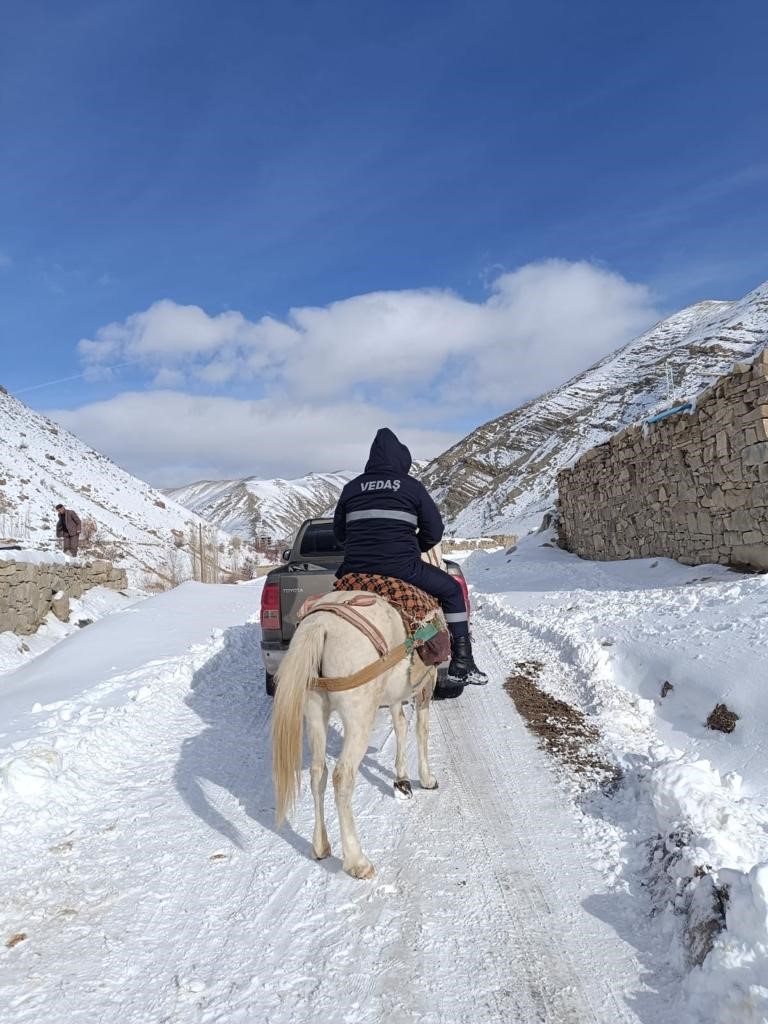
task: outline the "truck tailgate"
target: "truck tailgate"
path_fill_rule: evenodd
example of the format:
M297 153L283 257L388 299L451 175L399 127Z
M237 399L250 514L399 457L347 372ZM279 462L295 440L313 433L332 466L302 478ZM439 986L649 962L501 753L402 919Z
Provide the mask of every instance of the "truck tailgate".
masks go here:
M309 568L302 566L301 571L287 572L281 576L280 589L282 636L285 642L290 641L297 627L299 611L307 597L328 593L333 589L334 573L324 568Z

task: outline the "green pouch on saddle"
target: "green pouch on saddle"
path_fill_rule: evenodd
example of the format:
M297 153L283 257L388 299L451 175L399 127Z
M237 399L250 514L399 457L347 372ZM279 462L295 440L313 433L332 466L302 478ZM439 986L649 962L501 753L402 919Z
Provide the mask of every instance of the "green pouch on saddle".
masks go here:
M450 659L451 653L450 635L441 611L437 611L432 620L421 627L413 634L414 645L421 661L428 666L439 665ZM426 630L431 631L429 636L419 636Z

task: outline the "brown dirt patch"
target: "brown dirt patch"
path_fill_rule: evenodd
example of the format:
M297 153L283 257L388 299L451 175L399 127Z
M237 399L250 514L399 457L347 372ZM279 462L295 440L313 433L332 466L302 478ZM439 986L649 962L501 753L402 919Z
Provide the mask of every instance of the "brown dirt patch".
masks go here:
M517 663L515 672L503 685L530 730L538 737L540 746L579 775L592 777L604 785L613 786L621 779L621 773L617 766L609 762L599 749L600 734L597 728L589 724L581 711L545 692L536 681L543 667L539 661Z
M707 727L712 730L720 731L724 733L732 733L740 716L731 710L723 703L718 703L709 715L706 721Z
M27 934L19 932L14 934L6 941L5 946L10 949L27 939Z

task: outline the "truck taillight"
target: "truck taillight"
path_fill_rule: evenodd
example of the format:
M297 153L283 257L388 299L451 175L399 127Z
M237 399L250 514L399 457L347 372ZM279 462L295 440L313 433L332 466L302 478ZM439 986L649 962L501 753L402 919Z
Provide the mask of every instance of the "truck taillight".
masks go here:
M280 588L279 583L273 582L269 582L264 585L261 598L261 614L260 618L262 630L281 631L280 597Z
M462 591L468 618L471 617L471 606L467 582L462 575L457 574L453 577L460 586Z

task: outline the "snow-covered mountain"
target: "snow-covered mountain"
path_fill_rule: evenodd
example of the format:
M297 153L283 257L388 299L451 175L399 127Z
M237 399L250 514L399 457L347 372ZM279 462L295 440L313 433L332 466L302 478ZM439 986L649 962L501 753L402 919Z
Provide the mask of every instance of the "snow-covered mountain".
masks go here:
M99 550L130 570L133 582L151 581L157 569L166 574L171 562L173 570L187 576L189 567L180 565L187 535L193 530L205 529L210 541L210 524L124 470L48 418L36 412L0 388L0 540L12 540L32 549L55 549L56 504L60 502L74 509L84 522L92 519ZM215 545L230 539L222 532L216 532Z
M203 481L182 487L165 489L164 493L179 503L231 533L249 540L267 539L268 543L286 541L292 538L297 529L306 518L322 515L333 508L345 483L356 474L350 472L312 473L294 480L262 480L254 477L227 481Z
M730 368L733 362L750 358L768 343L768 282L738 301L705 301L678 312L562 386L482 426L430 463L420 476L441 505L451 530L460 536L522 532L538 525L544 512L553 505L556 473L589 448L606 440L614 432L674 400L692 396Z

